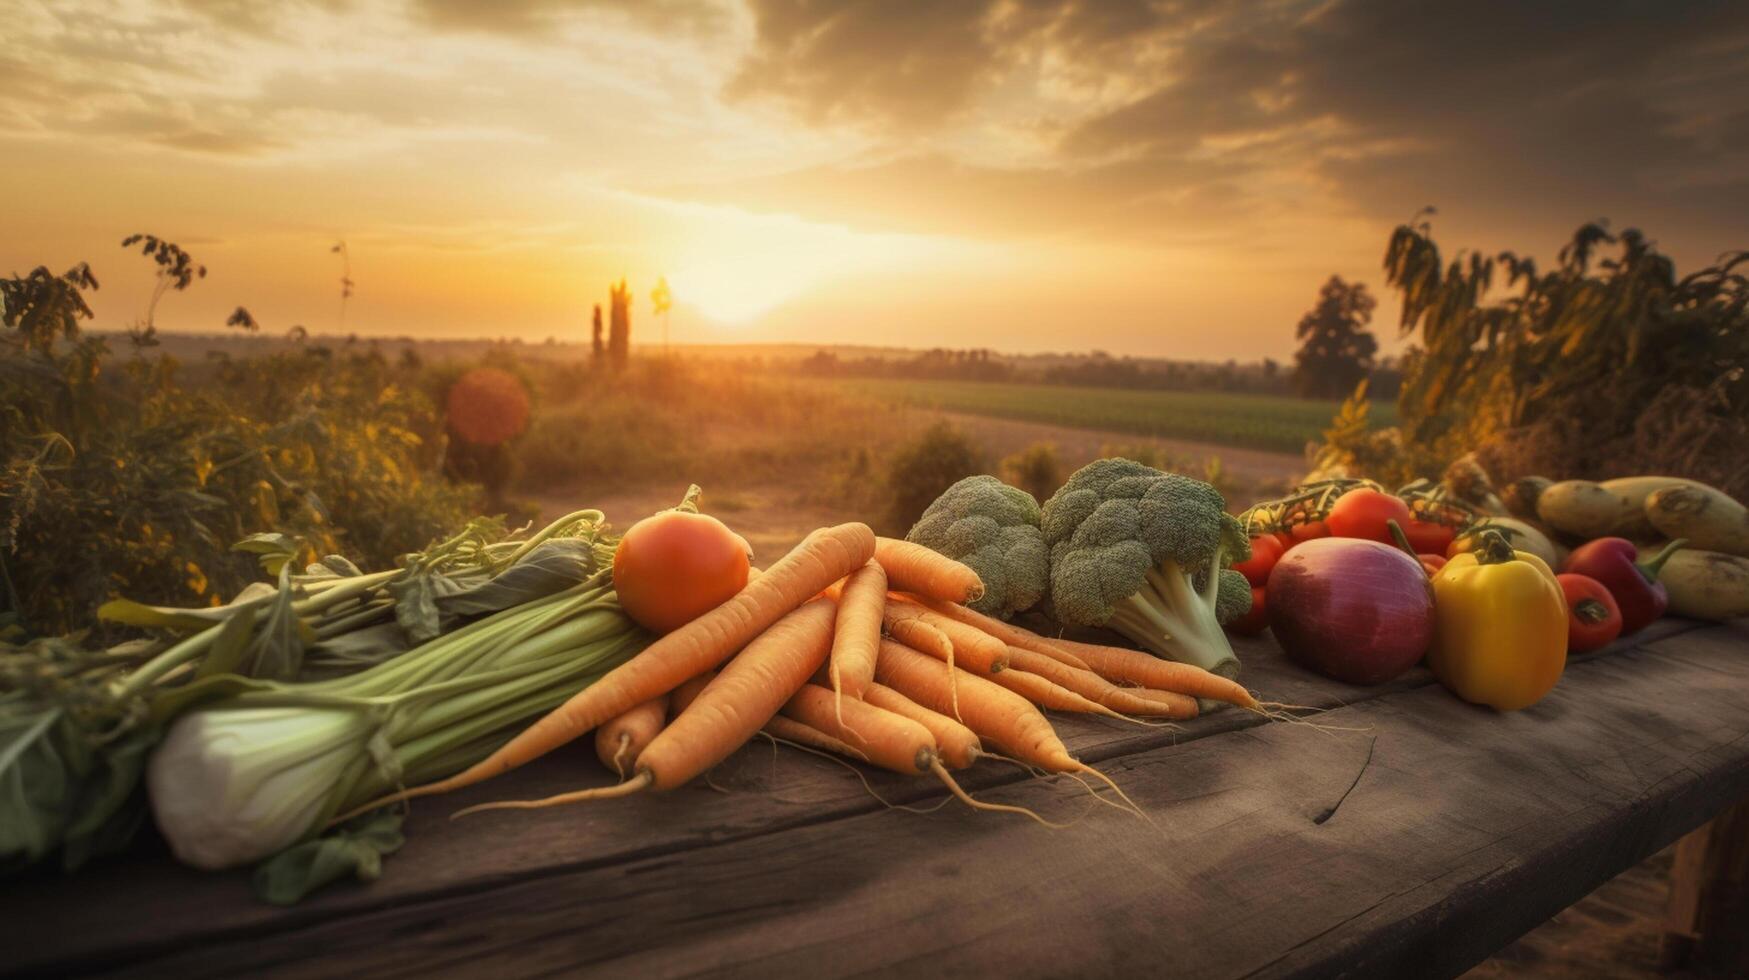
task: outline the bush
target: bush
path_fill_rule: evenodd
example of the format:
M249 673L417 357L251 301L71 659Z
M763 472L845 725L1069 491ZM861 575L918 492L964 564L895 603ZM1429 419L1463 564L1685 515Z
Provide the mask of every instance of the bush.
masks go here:
M1034 443L1023 450L1009 456L1002 461L1000 468L1002 479L1009 484L1025 491L1041 502L1049 498L1061 485L1066 477L1055 445L1050 443Z
M896 450L889 460L885 482L888 495L885 531L890 535L902 536L936 498L958 480L982 472L980 454L977 448L963 432L946 422L936 422Z
M54 277L41 270L24 279L0 280L7 330L0 337L0 611L34 634L54 634L90 626L96 606L117 594L159 605L217 604L260 576L256 562L230 546L250 533L278 530L303 538L309 558L337 551L368 567L382 567L467 519L474 492L432 478L441 454L441 435L433 442L435 411L405 369L390 367L375 351L335 353L322 347L297 347L274 355L234 362L219 357L184 382L172 357L150 355L146 334L125 360L110 355L105 340L82 335L78 321L90 315L77 293L96 284L87 274Z

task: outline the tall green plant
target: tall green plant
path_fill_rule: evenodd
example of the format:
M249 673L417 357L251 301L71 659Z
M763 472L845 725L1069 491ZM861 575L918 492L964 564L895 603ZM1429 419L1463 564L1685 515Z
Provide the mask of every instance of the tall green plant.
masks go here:
M1560 475L1586 475L1602 468L1672 391L1703 392L1717 424L1742 424L1749 416L1749 281L1739 270L1749 259L1749 252L1731 252L1707 268L1679 278L1673 262L1636 229L1613 234L1601 222L1584 225L1560 252L1556 266L1543 273L1533 259L1510 252L1458 255L1444 262L1424 211L1392 234L1384 263L1388 281L1402 296L1401 329L1419 344L1407 360L1398 408L1406 444L1424 469L1433 469L1471 449L1534 432L1547 434L1544 467Z

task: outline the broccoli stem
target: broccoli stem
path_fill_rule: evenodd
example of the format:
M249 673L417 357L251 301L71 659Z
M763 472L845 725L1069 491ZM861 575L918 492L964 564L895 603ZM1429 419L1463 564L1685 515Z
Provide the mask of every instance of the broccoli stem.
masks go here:
M1195 590L1190 575L1172 562L1160 567L1150 569L1141 590L1113 605L1113 614L1107 625L1159 657L1197 666L1228 678L1237 677L1240 664L1215 614L1215 589Z

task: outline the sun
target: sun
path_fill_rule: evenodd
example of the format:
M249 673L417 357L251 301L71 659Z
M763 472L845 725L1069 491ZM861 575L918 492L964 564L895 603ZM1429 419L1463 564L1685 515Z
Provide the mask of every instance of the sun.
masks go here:
M676 270L668 275L676 304L691 307L718 325L734 327L749 324L794 299L840 279L873 271L938 262L953 249L950 243L928 236L860 232L843 226L813 222L786 215L765 215L721 206L677 205L687 211L684 236L677 250Z

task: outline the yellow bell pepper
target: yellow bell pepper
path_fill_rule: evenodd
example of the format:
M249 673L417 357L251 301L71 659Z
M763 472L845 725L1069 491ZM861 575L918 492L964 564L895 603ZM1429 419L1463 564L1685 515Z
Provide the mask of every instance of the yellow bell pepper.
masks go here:
M1476 550L1454 556L1434 577L1436 630L1427 662L1438 680L1460 698L1503 711L1519 710L1537 702L1555 685L1564 670L1568 637L1567 612L1563 593L1548 565L1531 553L1513 550L1498 533L1484 533Z

